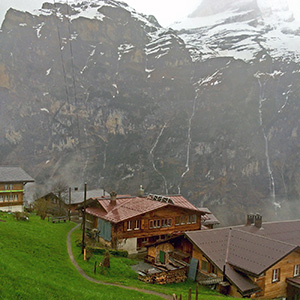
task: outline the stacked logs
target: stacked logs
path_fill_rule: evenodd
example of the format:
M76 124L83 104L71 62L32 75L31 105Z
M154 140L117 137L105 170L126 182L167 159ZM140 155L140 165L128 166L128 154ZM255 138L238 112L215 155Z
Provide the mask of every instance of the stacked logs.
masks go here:
M147 283L165 284L174 283L184 282L187 278L187 266L185 263L177 262L175 263L171 262L168 264L154 264L154 267L150 269L142 271L139 271L139 277L138 275L139 280L143 281Z

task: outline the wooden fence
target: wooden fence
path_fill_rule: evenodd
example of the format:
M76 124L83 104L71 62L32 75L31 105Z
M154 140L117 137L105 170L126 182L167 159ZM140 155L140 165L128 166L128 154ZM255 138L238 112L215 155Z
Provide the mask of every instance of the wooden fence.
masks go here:
M176 296L178 295L173 294L173 300L183 300L182 295ZM190 288L189 287L188 300L192 300L192 289ZM196 286L195 297L195 298L193 299L198 300L198 283Z

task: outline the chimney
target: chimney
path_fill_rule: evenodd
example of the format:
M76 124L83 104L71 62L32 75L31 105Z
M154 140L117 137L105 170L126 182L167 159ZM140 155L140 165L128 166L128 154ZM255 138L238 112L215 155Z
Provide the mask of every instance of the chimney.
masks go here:
M144 195L144 190L142 185L140 185L140 188L138 192L138 197L143 197Z
M254 224L255 222L255 227L260 228L262 227L262 216L261 215L257 213L255 216L255 220Z
M247 214L247 217L246 226L250 226L250 225L254 224L255 216L254 214Z
M113 191L110 193L110 203L115 204L116 203L117 193Z

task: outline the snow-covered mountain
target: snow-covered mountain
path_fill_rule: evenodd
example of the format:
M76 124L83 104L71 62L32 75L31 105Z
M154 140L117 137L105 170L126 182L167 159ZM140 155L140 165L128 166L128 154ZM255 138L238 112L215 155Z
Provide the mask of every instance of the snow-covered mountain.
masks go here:
M300 19L296 18L286 1L250 0L203 0L200 6L191 14L186 19L176 23L170 27L180 31L179 34L187 44L192 54L194 60L228 56L247 61L254 59L259 52L264 52L269 54L274 58L278 58L285 57L293 60L300 61Z
M162 28L154 17L140 14L122 2L111 0L93 0L54 4L48 3L31 13L11 9L7 13L0 32L0 164L18 164L28 171L42 186L52 180L64 179L71 186L78 186L86 180L91 188L113 189L120 193L134 193L141 183L147 191L161 194L182 193L197 205L209 207L224 220L224 213L230 206L231 216L230 223L243 221L245 211L260 211L264 205L268 211L286 203L292 207L293 200L299 199L300 157L299 89L300 71L297 48L299 36L297 22L285 6L275 0L270 11L268 2L250 0L228 1L203 1L199 8L174 29Z

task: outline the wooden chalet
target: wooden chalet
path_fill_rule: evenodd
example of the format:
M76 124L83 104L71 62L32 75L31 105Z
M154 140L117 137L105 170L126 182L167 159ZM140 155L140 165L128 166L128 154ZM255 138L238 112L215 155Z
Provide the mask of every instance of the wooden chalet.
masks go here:
M57 193L51 192L48 193L37 199L36 198L37 201L41 199L45 200L51 204L58 206L60 205L64 207L66 210L70 209L71 213L78 213L77 209L78 205L82 204L84 200L84 191L80 191L76 190L71 192L71 195L64 193L63 197L60 198ZM100 197L105 194L105 192L102 188L97 190L88 190L87 193L87 199L90 198Z
M168 238L173 235L177 235L186 231L201 230L201 216L205 213L194 206L181 195L171 195L166 196L156 195L140 196L136 197L125 195L119 196L112 193L110 197L105 196L101 197L88 199L86 206L86 226L91 229L97 229L101 240L113 248L126 250L130 253L135 253L149 243Z
M30 182L34 182L34 179L30 176L22 169L18 167L0 167L0 210L4 211L21 212L23 211L24 199L23 200L24 191L24 187L26 183Z
M209 209L205 207L202 207L198 209L206 213L201 217L201 222L203 229L213 229L214 227L215 226L220 224L220 222L216 217Z
M299 299L300 291L300 220L277 222L263 223L260 215L249 215L247 224L243 226L237 226L217 229L186 232L186 236L192 245L192 253L191 268L196 270L197 278L200 283L210 285L215 285L224 294L235 297L243 297L257 299L283 299L294 300Z

